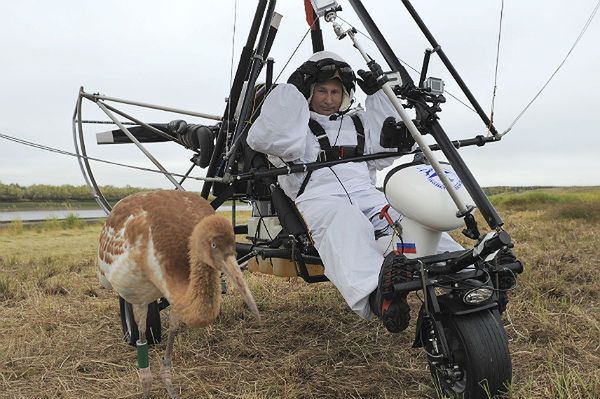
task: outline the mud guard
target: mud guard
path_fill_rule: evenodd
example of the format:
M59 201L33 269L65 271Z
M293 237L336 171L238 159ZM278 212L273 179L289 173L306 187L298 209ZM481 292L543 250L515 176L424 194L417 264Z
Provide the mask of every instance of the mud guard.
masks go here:
M465 315L487 310L497 309L498 305L495 301L485 303L479 306L473 306L465 304L458 298L451 294L448 294L437 297L440 308L440 313L436 315L434 313L434 318L437 319L442 315L447 316L451 315L459 317ZM421 330L425 314L424 307L421 306L416 324L415 337L412 347L417 348L424 346L421 339Z

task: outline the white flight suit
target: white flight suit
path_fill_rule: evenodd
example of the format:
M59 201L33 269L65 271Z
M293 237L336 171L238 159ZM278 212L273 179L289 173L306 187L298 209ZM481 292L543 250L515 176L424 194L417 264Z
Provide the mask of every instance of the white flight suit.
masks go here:
M387 229L387 221L379 219L378 215L382 208L388 204L384 194L375 187L375 172L391 165L394 157L371 161L344 163L313 171L302 195L296 196L307 173L278 176L278 182L287 195L294 200L308 227L316 248L323 262L327 278L335 285L351 308L363 318L370 319L372 315L368 301L369 294L377 288L379 274L384 257L375 239L375 231ZM316 161L321 148L315 136L308 127L309 118L318 122L324 129L332 146L357 146L357 133L351 117L347 115L324 116L309 110L308 101L292 84L279 84L267 97L262 107L260 115L249 130L247 142L252 149L269 155L269 160L279 167L283 162L307 163ZM356 113L362 121L365 137L364 154L397 150L384 148L379 145L380 132L384 120L389 116L400 117L381 90L366 99L365 110ZM463 249L445 233L438 248L439 252ZM391 217L396 219L401 216L390 208Z

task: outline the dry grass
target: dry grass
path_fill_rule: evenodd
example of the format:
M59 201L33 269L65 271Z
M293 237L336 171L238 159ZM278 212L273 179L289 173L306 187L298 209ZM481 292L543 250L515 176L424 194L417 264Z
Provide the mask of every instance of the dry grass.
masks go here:
M221 315L215 324L205 329L184 332L177 339L174 358L175 384L181 391L181 398L434 398L424 353L411 347L415 325L400 335L389 335L379 323L362 321L349 311L334 287L327 283L309 285L299 280L259 275L246 275L265 322L260 326L246 309L236 291L225 296ZM94 261L99 225L92 225L74 229L23 229L17 234L10 227L0 233L0 398L118 398L141 397L141 388L137 381L134 350L122 341L116 295L99 287L95 274ZM500 209L509 231L517 244L517 252L528 264L509 305L507 324L514 369L513 398L533 398L590 399L600 397L600 239L598 218L558 217L560 203L544 205L533 210ZM162 345L151 350L151 365L156 372ZM161 385L156 379L153 392L155 398L167 397ZM419 308L413 295L413 317Z

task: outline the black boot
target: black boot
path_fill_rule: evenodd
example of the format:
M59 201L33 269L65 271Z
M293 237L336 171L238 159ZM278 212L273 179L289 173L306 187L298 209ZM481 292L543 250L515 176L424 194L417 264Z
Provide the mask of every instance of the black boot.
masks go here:
M388 331L392 333L397 333L403 331L408 327L410 319L410 308L407 302L407 298L408 292L395 293L393 286L396 282L408 281L412 280L412 272L405 267L404 262L407 258L402 255L396 255L392 252L385 257L379 277L378 287L369 297L369 301L370 307L374 314L378 316Z
M410 319L410 308L406 300L407 293L394 299L382 299L379 288L370 294L369 299L369 303L372 311L383 323L387 330L391 333L398 333L404 330L408 327Z

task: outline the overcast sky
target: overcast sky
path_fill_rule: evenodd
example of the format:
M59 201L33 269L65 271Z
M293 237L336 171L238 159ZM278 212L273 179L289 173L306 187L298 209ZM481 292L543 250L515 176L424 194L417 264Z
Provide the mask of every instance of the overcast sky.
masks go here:
M230 80L233 40L233 60L237 64L257 1L238 1L236 30L233 37L235 1L96 1L0 1L0 56L0 133L73 152L71 121L79 86L90 92L214 114L222 114ZM596 18L559 73L529 110L502 141L481 148L462 148L461 154L481 185L600 185L600 109L600 50L600 23ZM495 114L495 123L499 131L505 130L563 59L598 1L594 0L562 1L505 1ZM415 7L488 114L491 103L501 0L413 1ZM0 139L0 183L84 184L76 159ZM425 48L430 47L400 1L363 1L399 57L419 69ZM271 55L275 60L275 74L279 73L306 31L302 0L279 1L276 10L284 16ZM470 138L486 131L477 114L449 97L440 116L441 122L451 139ZM100 184L167 187L171 184L162 176L93 163ZM153 167L132 145L96 146L94 133L108 129L104 126L87 126L86 143L91 156L148 167ZM150 144L149 148L171 172L185 172L191 154L174 144ZM338 52L357 69L366 67L348 39L337 42L329 24L322 24L326 48ZM466 99L438 59L433 56L429 75L443 78L450 93ZM308 37L283 73L283 80L313 52ZM179 117L172 114L121 107L150 122L165 122ZM84 119L107 119L92 102L84 102ZM348 2L340 2L344 9L340 16L364 31ZM360 35L363 45L384 65L372 42Z

